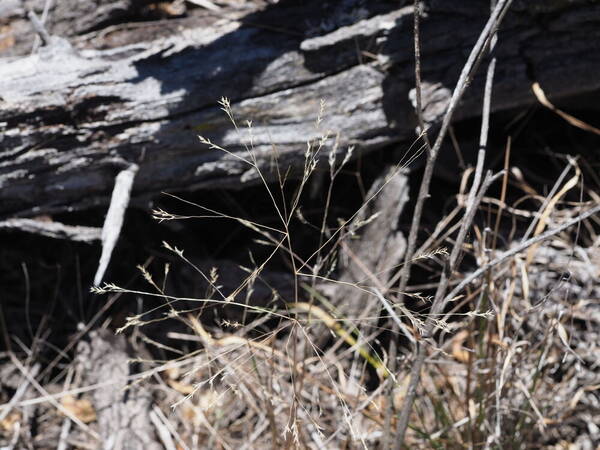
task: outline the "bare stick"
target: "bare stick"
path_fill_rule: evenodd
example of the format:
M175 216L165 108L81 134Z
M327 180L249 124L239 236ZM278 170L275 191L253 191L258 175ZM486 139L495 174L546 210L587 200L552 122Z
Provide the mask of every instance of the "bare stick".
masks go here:
M404 263L400 291L405 290L410 272L411 260L414 254L424 204L429 195L429 189L435 163L455 110L462 96L474 73L475 68L481 59L493 33L494 33L513 0L501 0L495 8L475 45L472 50L460 76L443 119L441 128L433 147L429 154L412 220Z
M62 425L58 443L57 450L65 450L69 447L67 441L71 428L71 422L69 418L65 418ZM71 368L67 371L67 376L64 385L65 390L70 388L72 382L73 374L73 369ZM78 381L79 383L80 373L78 370Z
M48 45L50 41L50 35L46 29L45 29L44 25L37 16L33 10L28 11L28 17L30 20L35 31L45 45Z
M11 360L19 370L39 393L48 398L51 404L58 410L81 428L86 433L96 440L100 441L100 436L94 431L58 402L52 397L48 393L37 381L32 375L13 354L10 354Z
M168 429L162 419L158 414L159 409L155 404L152 410L149 415L150 419L156 430L157 434L164 446L168 450L176 450L175 444Z
M423 136L428 155L432 154L431 144L426 130L422 107L421 59L420 54L420 22L421 6L419 0L414 0L413 12L414 22L414 31L415 77L415 101L416 113L420 129ZM392 428L391 423L394 405L392 401L389 401L386 408L385 417L384 432L382 442L382 448L389 448ZM410 268L406 268L407 260L410 260L414 251L415 242L411 248L410 239L404 257L404 267L401 273L400 292L405 291L408 281L408 276L410 272ZM396 371L396 364L397 348L394 339L390 340L388 355L389 362L388 368L392 374ZM396 321L392 321L392 335L396 335L402 327ZM387 387L386 397L391 398L393 390L393 385L391 382ZM413 235L411 227L411 233L409 237ZM388 303L383 302L384 307ZM419 198L416 202L420 202Z
M45 29L44 23L45 25L49 12L50 8L52 5L52 0L46 0L42 14L41 18L39 21L43 29L48 36L49 34ZM35 37L31 52L32 56L36 52L39 47L40 43L40 38L39 33Z
M20 399L26 392L29 387L29 381L26 377L25 379L19 386L10 401L6 404L4 409L0 409L0 422L2 422L10 412L20 400ZM40 368L40 364L35 364L30 371L30 375L35 378L38 374Z
M488 173L479 190L483 168L484 150L480 150L474 181L469 194L469 199L466 212L448 262L441 276L430 313L425 324L424 339L417 342L417 354L412 366L408 390L399 416L396 434L396 449L401 449L410 415L426 354L425 352L426 346L424 341L431 336L436 324L435 318L438 312L442 310L445 305L445 294L452 275L458 263L466 235L485 192L495 177Z
M460 283L446 296L445 301L449 301L456 297L467 285L484 274L490 269L531 246L552 237L578 223L596 214L600 213L600 203L587 211L560 226L556 227L528 240L505 252L496 258L480 268L468 276Z
M419 0L414 0L414 41L415 63L415 94L416 112L420 129L420 133L422 133L428 152L431 152L431 143L430 143L423 115L422 102L422 90L421 71L420 36L420 24L421 6Z
M526 241L534 230L538 222L544 211L555 195L558 191L564 179L574 165L573 160L569 160L569 164L565 167L550 191L545 197L545 198L523 236L521 242Z
M487 146L489 134L489 119L491 108L491 103L493 83L496 64L496 58L493 56L488 66L484 91L482 114L482 118L480 134L479 148L482 149L487 150ZM494 34L490 44L490 52L492 52L495 46L498 37Z
M413 255L423 206L429 192L429 185L438 153L458 102L484 53L487 43L492 50L496 42L496 30L512 0L501 0L494 8L486 25L472 51L462 71L442 123L442 127L428 158L424 176L414 214L409 237L408 251L401 283L400 292L406 289L410 272L410 259ZM480 190L480 185L488 138L489 124L489 116L491 108L491 95L496 62L494 57L490 63L487 72L483 106L478 158L474 179L467 202L467 209L448 263L441 277L431 310L425 328L426 335L432 334L435 324L434 319L437 313L443 310L446 304L445 295L452 274L456 268L466 235L482 197L492 181L492 176L488 174ZM422 368L425 358L425 346L422 341L417 343L417 354L411 372L411 377L396 429L396 449L400 449L403 443Z

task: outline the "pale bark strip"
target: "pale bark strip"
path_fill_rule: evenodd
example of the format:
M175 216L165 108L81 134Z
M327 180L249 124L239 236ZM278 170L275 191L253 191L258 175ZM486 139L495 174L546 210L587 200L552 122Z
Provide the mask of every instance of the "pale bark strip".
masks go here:
M0 221L0 229L12 230L12 229L53 238L90 243L101 239L101 228L82 226L74 226L68 225L58 222L37 219L15 218Z
M97 271L94 277L94 286L98 286L101 282L109 263L113 251L120 234L123 223L126 210L129 204L131 190L134 182L135 176L139 168L136 164L131 164L130 167L120 172L116 177L110 205L105 220L102 231L102 251Z

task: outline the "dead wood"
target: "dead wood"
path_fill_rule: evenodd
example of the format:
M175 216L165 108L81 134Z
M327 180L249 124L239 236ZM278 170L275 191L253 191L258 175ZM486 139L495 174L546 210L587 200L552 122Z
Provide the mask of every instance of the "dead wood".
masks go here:
M83 208L108 202L114 178L125 162L141 165L132 194L134 204L164 190L240 188L257 180L256 170L236 157L202 147L196 137L199 133L243 157L251 139L260 169L269 174L273 166L273 143L277 148L279 165L302 170L306 140L319 136L314 124L320 99L329 102L323 126L340 135L342 146L356 144L357 154L413 138L416 121L410 100L413 81L412 7L396 8L394 3L381 1L307 2L288 1L272 5L246 15L239 13L196 16L159 22L113 25L116 17L131 18L130 2L106 2L108 10L87 11L83 25L68 33L62 27L47 25L52 38L31 57L5 59L0 65L0 218L31 216ZM599 60L593 57L600 45L600 4L578 0L537 7L521 1L512 7L500 31L492 112L534 104L531 84L538 81L552 100L599 89ZM444 109L467 52L476 39L490 11L481 2L451 2L428 1L421 27L424 120L435 125ZM461 119L479 115L484 75L476 76L455 117ZM252 139L247 131L236 131L215 103L222 96L230 97L236 118L253 120Z
M406 240L398 228L399 220L408 199L408 178L396 167L389 169L373 183L367 195L368 201L350 227L349 239L343 242L340 263L340 285L336 288L332 302L343 316L363 324L369 322L368 317L376 321L377 314L374 308L378 302L369 301L373 286L384 293L388 289L387 282L395 274L397 266L403 257L406 247Z
M100 330L90 333L90 342L81 342L78 349L79 353L78 358L84 370L84 382L88 385L100 384L110 380L115 382L112 385L95 390L93 394L93 404L96 411L99 433L104 445L116 449L158 449L163 448L156 440L152 423L149 417L152 405L152 393L142 385L129 385L130 365L130 356L127 351L125 337L121 335L114 336L112 332L104 330Z

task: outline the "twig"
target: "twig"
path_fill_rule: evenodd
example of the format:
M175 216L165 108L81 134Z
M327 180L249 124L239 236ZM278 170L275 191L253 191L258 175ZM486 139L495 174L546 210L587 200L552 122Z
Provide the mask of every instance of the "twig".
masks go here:
M150 411L149 417L155 428L159 437L163 444L166 450L176 450L176 446L171 436L170 432L163 422L161 417L157 413L158 408L155 404L152 411Z
M24 395L28 388L30 383L27 377L19 386L8 404L6 404L4 409L0 409L0 422L2 422L19 401L22 396ZM32 377L36 377L38 373L40 368L40 364L35 364L31 370L30 373Z
M456 297L467 285L484 274L490 269L531 246L554 236L576 224L596 214L600 213L600 203L584 213L553 229L549 230L544 233L529 239L528 240L505 252L496 258L480 268L468 276L447 295L444 301L449 301Z
M488 172L480 188L479 185L483 168L484 150L480 150L474 181L469 194L469 199L466 212L448 262L441 276L430 313L425 324L423 339L417 342L417 356L413 362L408 389L399 417L396 434L396 449L400 449L403 442L420 377L421 370L425 360L426 340L431 336L436 324L436 318L447 302L444 296L449 284L450 279L457 265L465 238L483 196L488 187L495 178Z
M408 239L408 243L401 275L399 301L402 301L402 293L406 288L410 274L411 260L414 254L424 206L426 200L429 196L429 189L435 163L455 110L481 59L487 46L513 0L501 0L495 7L471 52L462 70L442 122L441 128L432 149L429 153L414 212ZM416 383L407 393L400 418L398 422L395 447L399 449L402 445L408 422L408 418L416 391ZM417 360L424 360L424 348L421 344L417 350ZM390 357L395 355L393 344L390 348ZM411 376L411 380L419 376L414 367L412 373L418 376ZM436 293L436 299L440 302L441 300Z
M552 188L550 192L546 195L542 204L538 210L523 236L521 242L526 241L534 230L539 220L554 196L556 194L564 179L574 165L574 161L569 158L569 164L565 167Z
M467 61L464 66L443 119L441 128L433 147L429 155L419 193L417 205L416 204L409 236L408 250L406 254L404 270L406 274L400 281L408 282L408 275L410 271L410 261L414 253L422 213L424 204L429 195L429 186L433 173L433 169L443 141L446 134L454 112L462 96L474 73L474 69L481 59L485 49L490 39L490 35L494 32L502 19L512 0L503 0L498 3L471 52Z
M420 129L423 136L428 156L428 162L433 153L425 125L422 107L421 59L420 52L420 19L421 9L419 0L414 0L413 10L414 26L414 45L415 67L415 101L416 113ZM413 221L404 257L404 264L403 268L400 272L400 301L402 301L402 294L406 289L410 272L410 261L415 250L416 242L415 221ZM384 433L382 441L382 448L386 449L390 447L392 413L394 406L392 401L388 401L385 413L385 418ZM388 367L391 373L396 372L396 365L397 349L395 340L393 338L389 343L388 358L389 360ZM393 321L391 330L393 335L403 328L395 321ZM391 398L394 386L390 383L387 388L386 397ZM417 205L425 199L417 198ZM385 302L383 306L388 306Z
M64 450L68 449L68 445L69 445L67 441L69 433L70 433L71 425L71 421L67 418L65 418L61 427L61 431L59 437L59 441L57 446L57 450Z
M113 386L122 380L113 379L104 382L62 391L58 393L51 394L42 389L41 393L41 397L19 401L15 406L19 407L23 407L40 404L47 402L53 403L57 400L69 395L77 395ZM169 362L149 370L128 376L126 380L133 382L147 378L155 374L171 368L178 368L198 362L195 358L190 358L175 362ZM0 412L10 407L8 404L0 404Z
M42 24L42 27L45 31L45 29L44 25L47 19L51 5L52 5L52 0L46 0L40 21L40 24ZM32 55L36 52L39 47L40 43L40 36L36 34L32 48L31 53ZM46 32L46 34L48 34L49 35L50 34Z
M18 442L20 434L20 427L21 429L20 421L19 421L14 424L13 436L12 434L12 436L9 445L5 448L8 450L13 450Z
M62 425L58 443L57 450L66 450L68 447L67 439L71 428L71 422L69 418L65 418ZM67 374L66 381L65 379L64 389L69 389L72 381L73 375L73 371L74 370L70 369Z
M482 113L482 117L479 146L480 149L487 150L487 146L489 134L489 120L491 109L491 102L493 85L496 63L496 59L494 56L489 63L486 75L486 81L484 91ZM490 44L490 53L493 52L497 40L497 36L495 33L492 37Z
M177 431L169 420L162 411L157 405L153 405L153 411L162 422L167 429L170 433L177 441L179 448L185 450L189 450L189 448L179 435Z
M429 195L429 188L436 160L454 112L469 82L474 74L474 69L481 59L484 51L490 39L490 35L495 31L513 0L501 0L494 10L469 56L462 71L443 119L440 131L432 149L429 154L414 213L409 234L407 250L404 262L403 273L400 290L405 289L409 276L411 264L411 259L414 253L424 204Z
M421 69L420 38L420 22L421 8L419 0L414 0L414 42L415 64L415 93L416 113L420 129L421 127L420 133L422 133L428 152L431 152L431 143L430 143L423 115L422 102L422 92Z
M37 16L33 10L28 11L28 17L30 20L34 29L45 45L49 45L51 36L45 28L44 25Z
M381 292L377 289L373 288L373 292L395 323L398 328L401 329L408 339L414 344L416 344L416 341L412 334L401 321L396 313L383 296Z
M44 395L52 405L76 424L85 432L95 439L100 441L100 436L74 415L51 396L49 394L37 381L32 375L13 354L10 354L12 361L19 370L40 394Z

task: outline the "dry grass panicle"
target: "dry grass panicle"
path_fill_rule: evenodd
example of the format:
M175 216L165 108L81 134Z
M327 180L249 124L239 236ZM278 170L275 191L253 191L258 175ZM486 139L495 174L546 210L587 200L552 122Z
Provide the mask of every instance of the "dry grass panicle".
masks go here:
M244 161L256 170L281 226L270 226L199 206L203 214L235 221L252 230L261 244L270 248L267 259L255 262L235 289L223 287L218 269L194 268L210 287L206 298L173 298L145 271L144 276L155 292L133 292L107 284L102 291L164 297L163 318L145 312L129 319L124 328L142 328L150 320L177 320L189 328L189 333L172 333L172 337L189 342L190 353L172 362L160 362L152 371L164 404L172 407L162 411L171 423L172 434L188 446L235 448L339 448L343 446L373 448L387 431L385 413L388 404L400 410L410 383L410 353L396 371L388 369L388 355L378 339L392 331L386 319L394 319L414 342L426 338L426 356L406 442L414 448L442 448L472 446L520 447L526 442L590 442L596 435L580 435L584 419L598 420L594 405L597 394L597 300L600 295L595 278L599 273L597 224L593 215L582 223L577 234L568 229L504 257L509 248L500 248L501 234L512 223L535 219L522 239L533 238L581 216L594 202L563 200L569 189L584 189L576 162L569 161L575 178L556 186L553 196L537 194L509 165L505 168L500 198L479 195L478 217L473 226L473 242L465 242L460 250L469 264L460 265L450 279L451 286L500 258L481 276L473 279L460 296L451 298L449 307L434 314L427 306L433 299L412 288L402 293L391 288L383 293L372 279L357 280L349 286L364 293L383 326L372 328L373 320L342 316L327 295L348 284L335 278L338 255L347 240L361 234L351 223L378 221L376 216L357 222L348 219L333 229L325 218L316 226L322 235L318 245L305 259L300 258L289 230L294 219L311 226L301 212L302 193L318 169L325 167L332 185L350 157L324 134L321 139L307 144L305 172L291 198L285 198L284 186L289 182L281 169L274 187L254 162L252 145L247 146ZM442 221L412 261L441 273L456 234L456 211L468 207L459 192L456 209ZM271 301L258 305L249 300L271 259L282 256L288 260L292 287L282 296L282 291L272 290ZM230 319L208 325L201 320L202 310L211 304L246 311L241 322ZM540 209L528 211L506 203L508 185L535 200ZM158 220L192 219L159 210L154 213ZM397 301L401 294L424 306L414 310ZM167 249L192 266L182 250L165 243ZM235 114L224 99L222 107L235 125ZM207 140L201 141L219 151L228 151ZM324 104L316 125L323 126ZM386 269L392 274L400 272L401 265ZM331 205L324 204L325 217ZM392 385L391 397L385 392Z

